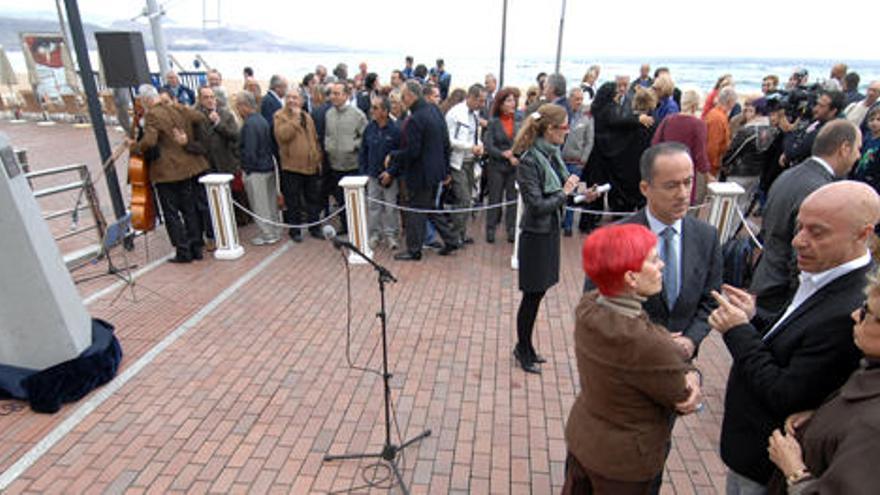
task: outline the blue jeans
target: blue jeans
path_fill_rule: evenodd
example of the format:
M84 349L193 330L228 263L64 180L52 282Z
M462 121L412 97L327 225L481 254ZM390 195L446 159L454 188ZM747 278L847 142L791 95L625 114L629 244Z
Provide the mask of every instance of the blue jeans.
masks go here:
M574 213L571 209L566 208L563 219L562 226L564 231L570 231L572 228ZM580 165L570 163L566 163L566 167L569 173L580 176L582 169Z

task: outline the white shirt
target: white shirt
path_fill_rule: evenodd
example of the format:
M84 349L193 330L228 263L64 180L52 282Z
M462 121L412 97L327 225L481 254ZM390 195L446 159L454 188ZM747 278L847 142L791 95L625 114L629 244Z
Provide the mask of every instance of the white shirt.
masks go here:
M844 111L845 118L858 127L861 126L871 106L867 104L866 98L860 101L851 103Z
M478 135L479 131L479 109L472 111L468 108L466 100L449 109L446 119L451 147L450 162L450 166L456 170L461 170L462 164L465 160L472 160L473 156L472 147L481 142Z
M838 278L858 269L868 265L872 259L867 251L865 254L855 259L825 271L818 273L801 272L799 276L800 282L799 286L791 302L788 306L783 314L770 330L764 335L763 340L770 338L787 318L809 298L824 287Z
M823 166L829 173L832 177L836 177L836 174L832 167L823 159L817 156L813 155L811 158Z
M682 265L681 260L682 251L681 247L682 243L682 219L678 219L672 225L667 225L652 215L649 206L645 206L645 212L650 230L658 237L658 242L664 242L662 233L667 227L671 227L676 234L673 241L675 244L675 252L678 258L676 264L678 272L676 278L679 283L679 295L683 284L681 277L681 269ZM657 249L661 252L665 252L664 251ZM667 247L663 246L664 250Z
M278 96L279 95L272 90L270 88L268 91L267 89L267 94L269 94L273 96L282 106L283 107L284 106L284 102L282 98Z

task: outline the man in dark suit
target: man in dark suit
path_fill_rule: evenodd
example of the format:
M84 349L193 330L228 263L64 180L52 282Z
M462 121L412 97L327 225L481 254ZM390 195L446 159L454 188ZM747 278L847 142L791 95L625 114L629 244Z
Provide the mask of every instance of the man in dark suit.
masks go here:
M795 221L798 209L804 198L820 187L848 174L858 157L862 139L858 130L851 122L842 119L827 123L819 133L813 145L812 156L802 163L780 175L770 188L762 220L761 236L764 242L763 253L756 267L749 291L756 295L758 311L765 317L779 312L797 289L797 269L794 251L791 244L796 228Z
M841 386L858 364L861 354L853 343L851 313L863 303L866 276L873 266L867 244L880 217L880 199L870 186L855 181L840 181L822 186L804 200L796 217L800 228L792 243L797 253L797 263L801 271L799 287L781 315L768 319L756 315L753 296L743 290L724 285L724 295L713 294L720 306L708 318L712 328L721 333L734 361L728 379L720 444L722 459L728 465L727 493L761 493L775 469L767 456L768 438L775 428L780 428L791 413L817 408L829 394Z
M694 179L692 161L685 146L675 142L653 145L643 153L640 163L641 175L640 190L647 200L647 207L620 222L641 224L652 230L658 237L658 249L665 262L663 291L647 300L643 306L652 321L667 328L681 348L683 358L690 359L695 355L702 340L709 332L708 317L715 305L710 292L721 287L722 262L720 246L715 228L687 214L690 203L690 189ZM591 289L593 284L588 280L584 289Z
M270 79L269 88L266 94L262 99L260 103L260 112L264 119L269 123L273 155L277 164L280 164L280 156L278 147L274 132L274 114L284 106L284 101L288 88L288 81L283 77L279 75L273 75Z
M422 95L421 85L415 79L405 82L401 95L403 102L412 113L402 124L401 148L391 152L386 159L386 170L379 175L382 185L388 186L394 178L402 176L405 182L408 198L408 207L416 209L436 209L435 199L439 184L448 180L450 172L449 160L451 147L445 119L437 106L426 102ZM431 220L445 244L438 254L447 255L460 247L457 237L446 217L440 214L409 211L405 213L406 229L406 251L394 255L396 260L420 261L425 229L425 217Z

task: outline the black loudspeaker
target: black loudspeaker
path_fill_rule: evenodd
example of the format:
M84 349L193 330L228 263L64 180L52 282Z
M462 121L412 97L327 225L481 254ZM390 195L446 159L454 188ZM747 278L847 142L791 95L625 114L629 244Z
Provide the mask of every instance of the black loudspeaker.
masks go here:
M132 87L151 82L150 74L145 51L142 34L138 32L95 32L99 54L107 86L113 88L123 88Z

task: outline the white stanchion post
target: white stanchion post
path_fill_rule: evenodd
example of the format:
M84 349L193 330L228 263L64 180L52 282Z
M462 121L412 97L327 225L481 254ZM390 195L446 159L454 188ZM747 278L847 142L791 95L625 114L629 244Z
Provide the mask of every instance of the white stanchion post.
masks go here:
M228 174L207 174L198 180L205 186L215 239L216 245L214 257L220 260L233 260L242 256L245 252L240 243L234 215L234 207L232 201L230 185L234 175Z
M708 222L717 228L719 235L719 240L722 244L728 240L737 225L738 217L736 211L738 198L746 192L740 185L732 182L714 182L708 184L709 201L710 199Z
M365 176L347 176L340 180L339 184L344 190L347 222L350 242L368 257L372 259L373 253L368 242L368 223L366 205L366 188L369 178ZM349 264L363 264L368 262L356 254L351 252L348 258Z
M516 183L517 199L517 208L515 232L515 239L512 256L511 257L511 268L514 270L518 270L519 266L518 253L518 248L520 240L520 235L521 231L520 227L520 223L524 208L521 196L519 193L519 187Z

